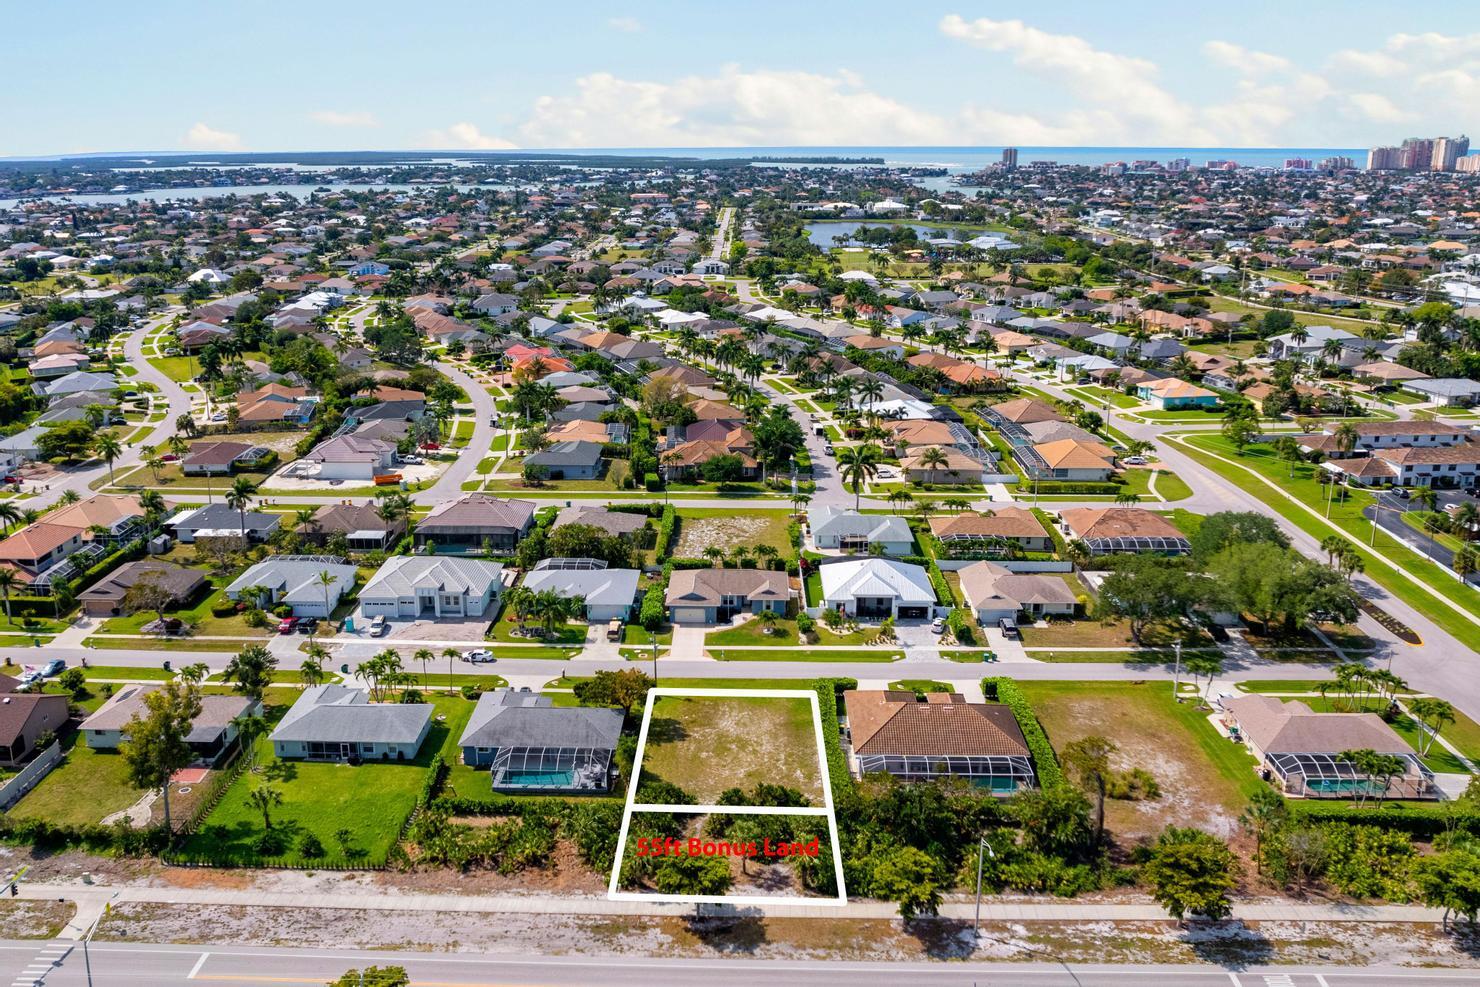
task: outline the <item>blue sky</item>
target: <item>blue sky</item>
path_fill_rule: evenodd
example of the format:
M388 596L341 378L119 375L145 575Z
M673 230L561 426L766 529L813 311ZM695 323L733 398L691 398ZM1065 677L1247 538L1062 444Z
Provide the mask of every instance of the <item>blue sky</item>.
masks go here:
M12 96L0 103L0 156L101 151L784 145L961 145L1362 146L1412 135L1467 132L1480 105L1480 8L1457 2L1121 3L774 3L583 3L506 6L497 2L356 0L338 4L260 0L241 5L155 0L134 4L73 1L8 6L6 35L21 42L7 54Z

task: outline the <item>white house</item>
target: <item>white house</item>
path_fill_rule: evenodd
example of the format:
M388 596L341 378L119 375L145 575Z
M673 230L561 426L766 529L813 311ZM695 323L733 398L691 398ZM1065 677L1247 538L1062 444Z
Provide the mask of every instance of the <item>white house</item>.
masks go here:
M269 609L285 604L292 607L294 616L328 618L342 595L352 590L358 569L335 556L304 556L282 555L270 557L250 567L228 586L224 593L232 600L240 600L254 588L259 590L257 604ZM330 578L326 583L322 577L326 572Z
M318 467L310 474L314 479L329 480L352 480L370 482L378 475L385 475L393 470L395 445L381 440L349 434L326 440L314 448L302 461Z
M934 612L937 597L924 567L884 558L870 557L825 560L818 565L822 584L823 606L859 619L928 619Z
M866 515L854 510L831 507L817 507L808 512L808 522L815 546L822 550L868 552L877 544L885 555L907 555L915 552L913 535L906 520L901 517L890 515Z
M628 620L638 597L639 572L635 569L610 569L602 560L590 559L551 558L540 561L524 578L523 586L535 592L550 590L565 598L580 598L584 601L586 619L593 624L616 619Z
M467 558L444 556L396 556L386 561L360 593L361 612L368 617L379 616L409 618L492 616L501 595L503 568L502 564Z

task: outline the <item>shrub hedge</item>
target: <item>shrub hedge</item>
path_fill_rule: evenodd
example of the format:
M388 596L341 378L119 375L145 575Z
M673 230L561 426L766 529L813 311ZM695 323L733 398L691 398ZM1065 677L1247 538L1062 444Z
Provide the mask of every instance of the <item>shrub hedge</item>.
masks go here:
M989 677L982 680L983 693L989 697L995 695L997 700L1010 708L1023 734L1033 760L1040 787L1047 789L1062 786L1066 783L1054 751L1028 700L1023 694L1014 680L1001 677Z

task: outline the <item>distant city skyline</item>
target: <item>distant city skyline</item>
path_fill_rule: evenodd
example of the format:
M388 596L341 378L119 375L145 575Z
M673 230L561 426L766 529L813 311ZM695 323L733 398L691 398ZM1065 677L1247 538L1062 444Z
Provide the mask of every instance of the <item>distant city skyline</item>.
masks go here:
M263 0L224 19L219 8L176 0L157 0L126 12L97 0L76 0L63 19L47 4L7 10L7 34L20 40L8 62L29 93L0 107L0 157L96 152L788 146L965 146L1363 148L1394 145L1413 136L1469 133L1480 98L1480 13L1437 0L1407 2L1398 17L1388 2L1244 3L1238 13L1158 1L1125 9L1073 0L1028 12L929 1L905 11L873 0L859 0L841 22L832 9L759 0L740 10L702 16L672 0L611 8L575 1L558 23L458 0L411 12L386 0L363 0L349 10Z

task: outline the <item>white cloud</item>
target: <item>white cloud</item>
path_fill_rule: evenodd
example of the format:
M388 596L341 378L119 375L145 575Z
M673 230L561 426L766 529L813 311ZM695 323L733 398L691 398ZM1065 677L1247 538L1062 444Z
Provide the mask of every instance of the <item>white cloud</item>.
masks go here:
M607 25L614 30L626 33L635 33L642 30L642 24L637 18L629 16L610 17L607 21Z
M424 147L435 149L508 150L518 146L504 139L483 134L475 124L468 122L458 122L449 126L444 130L435 130L428 133L423 143Z
M961 135L943 118L911 107L870 90L852 72L830 75L800 71L744 70L732 65L722 67L717 75L684 77L669 82L628 80L604 72L579 77L574 95L540 97L518 135L525 146L557 147L644 146L660 147L813 144L937 143Z
M309 113L311 119L324 125L336 127L375 127L380 124L372 112L365 111L354 111L348 112L329 110L321 110Z
M1353 93L1345 97L1350 106L1360 114L1377 123L1398 123L1410 119L1410 114L1396 106L1388 97L1375 93Z
M1253 75L1289 71L1293 66L1289 60L1280 56L1253 50L1226 41L1215 40L1204 43L1203 53L1216 62L1240 72Z
M190 149L216 151L237 151L243 148L240 134L215 129L202 122L197 122L190 129L181 142Z

